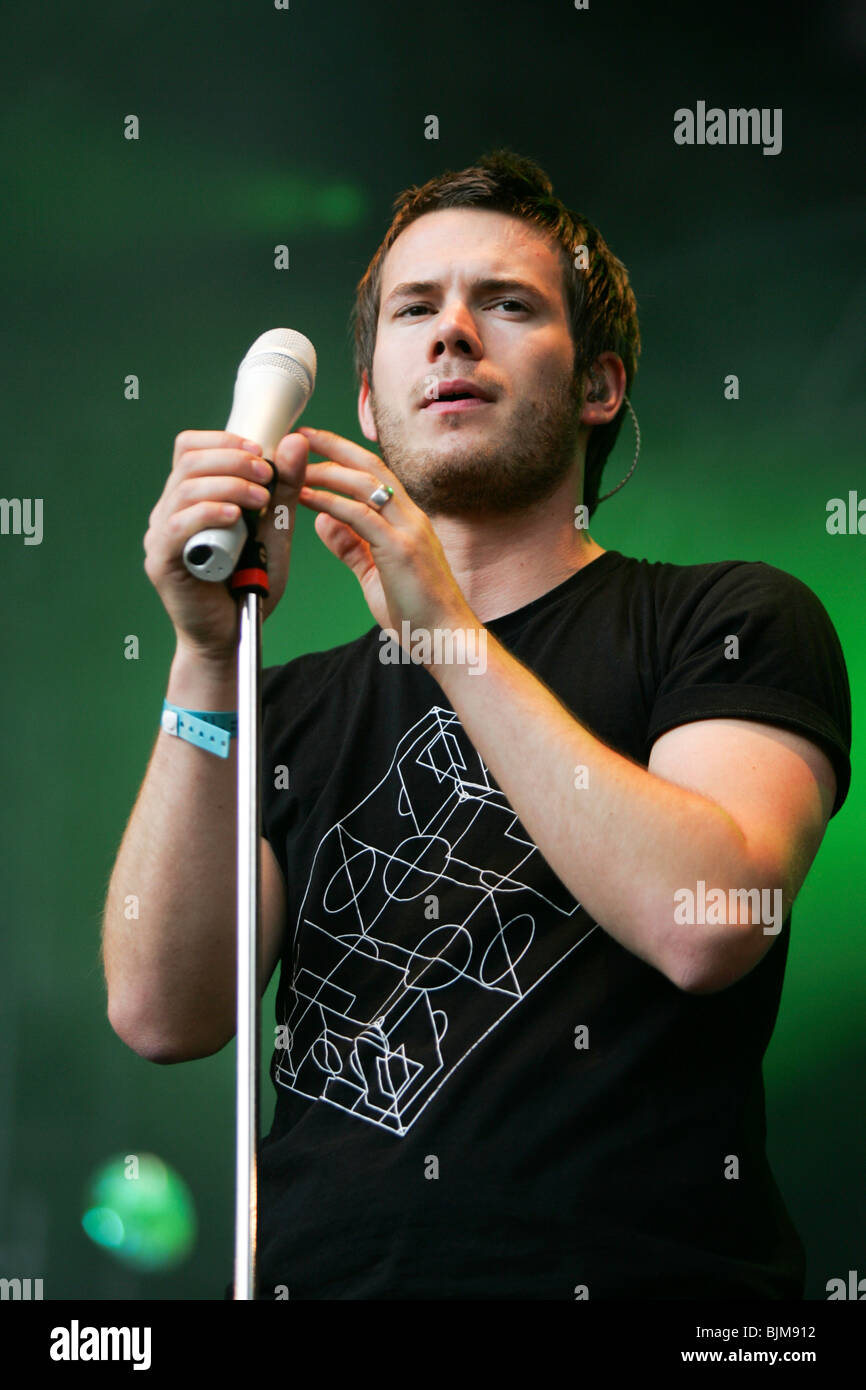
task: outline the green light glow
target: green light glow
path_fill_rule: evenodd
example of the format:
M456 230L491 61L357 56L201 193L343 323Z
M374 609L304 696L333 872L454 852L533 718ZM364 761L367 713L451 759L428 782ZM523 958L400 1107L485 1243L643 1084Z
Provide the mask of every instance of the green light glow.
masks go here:
M91 1240L123 1263L144 1271L164 1270L181 1262L191 1250L196 1237L197 1226L191 1194L182 1178L153 1154L141 1154L113 1157L94 1172L88 1186L81 1226Z

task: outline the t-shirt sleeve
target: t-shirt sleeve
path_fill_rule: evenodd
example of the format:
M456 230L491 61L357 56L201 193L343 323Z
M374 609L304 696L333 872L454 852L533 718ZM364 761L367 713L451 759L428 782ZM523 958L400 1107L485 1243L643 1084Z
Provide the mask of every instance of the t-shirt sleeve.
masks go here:
M286 851L286 831L296 818L298 800L293 773L294 755L289 735L290 715L302 703L305 690L303 658L296 658L282 665L266 667L262 672L261 688L262 696L262 764L261 797L262 815L261 834L270 844L285 879L288 875Z
M696 604L672 597L659 616L660 678L650 716L645 753L647 760L654 742L665 732L683 723L714 718L740 718L765 722L793 730L809 738L826 753L836 773L837 791L831 816L836 814L846 799L850 783L851 696L845 660L836 630L818 597L800 579L762 562L741 562L724 569L717 581L705 587Z

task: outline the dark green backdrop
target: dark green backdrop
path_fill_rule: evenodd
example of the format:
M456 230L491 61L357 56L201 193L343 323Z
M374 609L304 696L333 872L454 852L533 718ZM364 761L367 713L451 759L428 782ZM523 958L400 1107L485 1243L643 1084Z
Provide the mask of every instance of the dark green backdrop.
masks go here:
M810 5L778 22L751 9L612 3L438 3L435 7L294 0L285 12L268 3L108 6L90 3L6 9L2 46L15 60L2 92L4 496L44 498L43 544L1 535L5 758L0 1180L0 1274L44 1277L46 1298L217 1298L231 1273L234 1045L212 1058L171 1068L142 1061L117 1039L107 1022L98 942L104 887L154 740L173 644L171 627L143 571L142 539L180 428L224 426L238 359L258 333L280 324L306 332L319 349L319 380L307 420L359 439L347 322L355 284L379 241L396 192L503 142L541 162L564 200L590 217L631 271L645 347L632 399L644 434L641 461L630 486L601 508L592 534L604 547L675 562L760 558L800 576L824 601L846 652L855 705L854 784L797 901L782 1010L766 1062L769 1157L809 1255L808 1298L824 1298L827 1279L866 1267L863 1198L863 787L857 769L864 682L863 598L866 537L826 534L827 499L865 488L863 453L863 125L860 108L866 35L856 7ZM169 1274L132 1273L87 1240L80 1223L87 1176L111 1154L159 1153L191 1186L201 1226L193 1256ZM354 580L314 537L312 516L301 508L288 592L264 631L266 665L348 639L372 624ZM757 147L677 147L672 113L697 103L783 109L783 152L768 157ZM604 481L610 488L629 467L634 437L627 422ZM275 985L263 1001L266 1070ZM290 270L274 270L273 246L289 244ZM738 374L740 400L723 399L723 377ZM140 376L140 400L123 399L126 374ZM139 141L122 138L126 115L140 117ZM140 637L140 659L124 659L126 635ZM274 1098L265 1078L262 1121L269 1126ZM440 117L439 140L424 139L427 115Z

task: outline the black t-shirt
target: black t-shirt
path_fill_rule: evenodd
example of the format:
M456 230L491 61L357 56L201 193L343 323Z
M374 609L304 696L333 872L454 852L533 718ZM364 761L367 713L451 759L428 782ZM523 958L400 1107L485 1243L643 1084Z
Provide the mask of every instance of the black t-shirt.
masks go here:
M776 1018L789 942L790 916L760 963L736 984L711 996L685 993L597 926L547 865L467 737L436 680L419 664L383 664L379 627L351 642L266 669L263 678L263 828L286 878L289 910L276 1007L275 1114L259 1163L259 1298L548 1299L600 1298L803 1297L805 1255L766 1160L762 1061ZM646 766L653 743L666 730L696 719L739 717L783 726L808 736L828 754L839 780L833 814L844 802L850 779L850 692L839 640L821 603L801 581L765 563L656 564L608 551L544 595L486 626L605 744ZM739 657L726 656L726 638L739 637Z

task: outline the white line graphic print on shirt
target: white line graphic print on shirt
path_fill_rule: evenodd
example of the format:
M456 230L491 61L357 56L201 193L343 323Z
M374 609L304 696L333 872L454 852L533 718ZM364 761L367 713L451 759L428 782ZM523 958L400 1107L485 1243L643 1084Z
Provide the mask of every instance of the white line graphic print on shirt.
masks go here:
M579 905L544 861L451 710L434 706L398 741L387 773L362 801L324 834L318 845L298 917L288 1009L273 1074L276 1082L308 1098L321 1100L402 1137L469 1053L596 929ZM369 841L397 817L406 822L392 847ZM424 918L425 897L438 896L440 921ZM536 935L536 914L544 919Z

